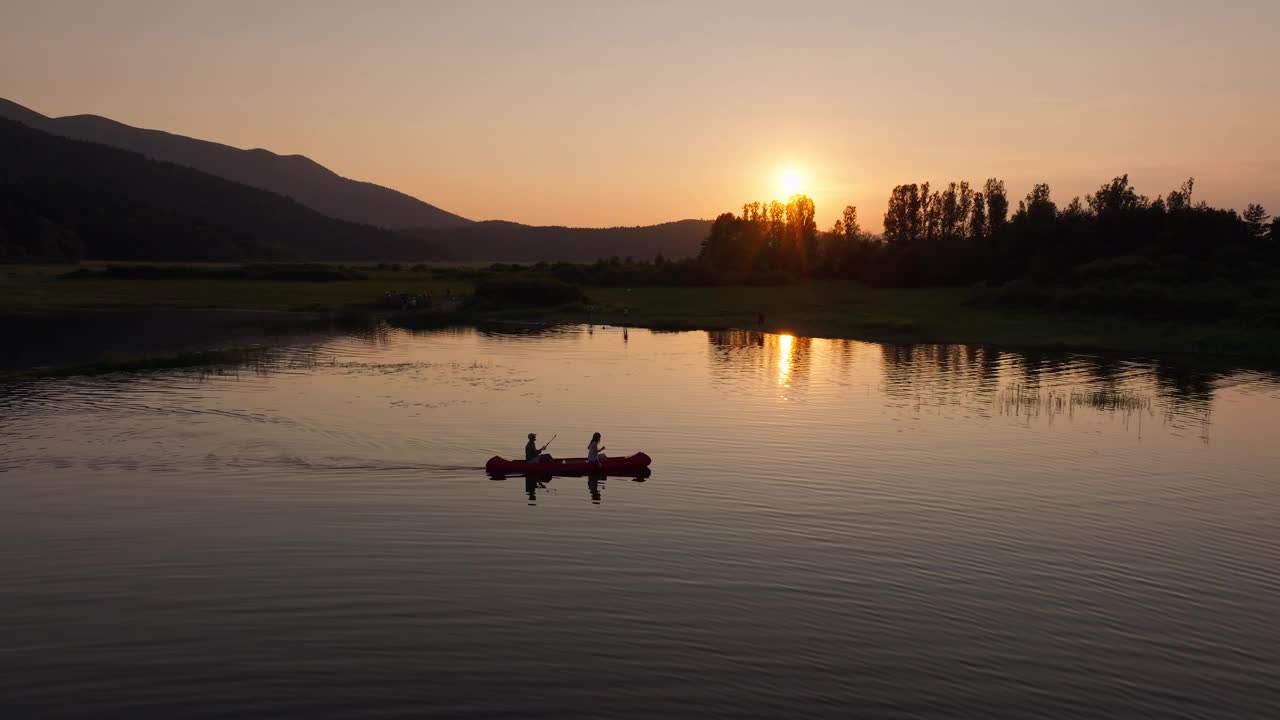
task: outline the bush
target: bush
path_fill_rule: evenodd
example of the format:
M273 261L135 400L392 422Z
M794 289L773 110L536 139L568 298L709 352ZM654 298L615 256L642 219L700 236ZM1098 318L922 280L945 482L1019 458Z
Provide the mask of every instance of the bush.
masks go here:
M1071 274L1075 280L1086 283L1119 282L1153 283L1170 285L1190 282L1194 278L1196 269L1187 258L1177 255L1166 255L1155 257L1136 255L1127 255L1111 258L1103 258L1082 264L1074 268Z
M1117 279L1148 279L1156 275L1156 267L1150 258L1134 255L1103 258L1082 264L1075 268L1073 274L1077 279L1084 280Z
M172 265L110 265L100 269L80 268L60 276L64 279L181 280L200 279L239 280L274 282L330 282L360 279L361 275L352 268L320 264L255 264L243 266Z
M712 271L704 264L696 261L666 262L659 265L609 260L588 265L564 263L557 263L545 268L547 273L561 281L573 284L597 287L680 286L703 286L717 284L722 276Z
M668 261L655 266L653 274L653 285L682 287L693 286L706 286L716 284L716 274L709 269L705 264L695 261L673 262Z
M586 300L578 286L551 279L529 278L517 278L490 279L481 281L476 287L475 296L479 301L496 306L511 307L531 306L536 307L553 307Z
M514 263L493 263L486 268L491 272L505 272L509 273L520 272L526 270L526 266Z
M1073 312L1090 315L1111 315L1187 321L1216 321L1237 315L1241 309L1244 293L1228 287L1202 284L1175 287L1147 284L1093 284L1076 287L1037 284L1022 279L997 288L974 288L973 303L1024 309Z
M360 279L364 277L354 269L320 264L255 264L244 267L245 278L254 281L319 282L336 282Z
M244 277L244 267L207 266L203 265L110 265L99 269L79 268L60 277L67 279L99 279L103 278L116 279L143 280L201 279L235 279Z
M785 272L777 270L757 270L748 274L745 279L745 284L753 286L778 286L788 284L791 280L790 276Z

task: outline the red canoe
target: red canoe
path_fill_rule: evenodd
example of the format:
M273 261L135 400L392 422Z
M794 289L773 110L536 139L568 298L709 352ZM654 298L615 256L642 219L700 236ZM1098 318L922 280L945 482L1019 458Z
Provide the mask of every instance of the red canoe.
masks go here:
M631 456L605 459L601 465L590 463L584 458L555 459L549 463L537 463L507 460L496 455L486 463L486 471L491 474L529 474L562 475L628 474L641 472L651 464L651 458L642 451Z

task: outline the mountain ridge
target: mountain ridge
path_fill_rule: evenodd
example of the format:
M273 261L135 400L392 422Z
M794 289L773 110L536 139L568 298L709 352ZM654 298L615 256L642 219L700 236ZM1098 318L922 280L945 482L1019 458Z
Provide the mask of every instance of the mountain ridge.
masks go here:
M156 160L132 151L48 133L16 121L0 118L0 241L0 256L88 259L221 260L275 258L319 260L438 259L441 253L427 242L394 231L329 217L282 195L203 172L184 165Z
M4 117L55 135L107 145L139 153L150 158L186 166L223 178L283 195L330 217L395 230L420 227L445 228L471 224L471 220L446 211L402 192L370 182L346 178L303 154L281 155L264 148L243 149L222 143L194 138L161 130L135 127L97 114L84 114L50 117L8 99L0 98L0 117Z
M0 97L0 119L8 119L43 135L139 156L150 161L179 168L275 196L318 214L308 218L278 202L179 174L190 188L200 187L215 194L235 219L230 226L202 209L197 198L175 195L152 183L153 198L134 191L118 203L110 182L91 166L74 172L64 167L56 184L32 174L43 186L11 194L65 219L68 213L79 213L74 224L79 234L99 234L83 216L83 205L95 205L117 230L124 226L115 215L136 218L152 231L139 248L126 248L122 237L114 246L134 259L160 248L169 254L178 250L158 240L162 228L183 228L182 218L191 219L202 237L215 239L219 258L241 252L256 256L265 251L309 259L332 257L338 252L346 259L412 257L476 261L592 261L613 256L649 259L659 253L673 259L695 255L711 226L710 220L688 219L643 226L586 227L529 225L505 220L472 221L459 218L460 224L430 225L351 221L322 209L350 204L350 196L372 193L381 198L402 198L418 207L426 203L376 184L344 178L303 154L281 155L264 148L243 149L157 130L136 128L99 115L83 114L52 118ZM312 248L300 242L292 223L314 228L322 239ZM381 236L321 223L319 217L383 230ZM260 208L270 204L290 219L282 224L239 202ZM80 193L72 188L81 173L95 179L93 191ZM314 199L311 205L271 188L287 186ZM114 156L112 163L124 163L139 181L141 166ZM122 146L163 147L163 157ZM364 249L345 243L360 234L370 246ZM141 219L147 207L159 213ZM246 181L243 177L253 169L258 174ZM257 216L262 227L245 220ZM389 239L399 235L403 247ZM30 219L36 208L23 212Z

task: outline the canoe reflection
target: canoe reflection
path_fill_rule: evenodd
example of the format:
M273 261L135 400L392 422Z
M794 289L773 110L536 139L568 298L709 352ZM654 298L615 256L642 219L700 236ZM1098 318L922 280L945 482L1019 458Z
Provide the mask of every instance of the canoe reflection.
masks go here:
M545 491L549 489L548 485L552 482L554 476L546 475L524 475L524 491L529 505L536 505L539 491ZM586 478L587 489L592 503L598 506L601 502L603 493L608 477L604 475L593 475ZM620 477L636 482L644 482L650 477L651 473L647 468L625 476L612 475L616 479ZM573 478L560 477L558 481L558 486L572 481ZM505 480L506 476L490 476L495 480Z

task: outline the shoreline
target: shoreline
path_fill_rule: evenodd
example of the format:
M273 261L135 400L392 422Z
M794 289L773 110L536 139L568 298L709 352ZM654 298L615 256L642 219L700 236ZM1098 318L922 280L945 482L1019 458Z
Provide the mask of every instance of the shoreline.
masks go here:
M864 329L861 333L838 332L836 328L803 319L789 323L720 323L696 319L680 321L648 321L615 313L581 312L550 309L544 312L514 311L477 312L464 310L392 312L357 306L343 306L326 311L264 310L245 308L93 308L0 312L0 329L6 329L17 317L27 322L52 321L60 325L72 317L95 322L109 316L116 320L170 322L177 317L187 321L186 330L200 335L198 340L162 347L142 348L132 351L102 350L69 361L0 367L0 380L239 365L267 362L272 349L288 338L382 324L411 332L457 327L552 328L571 324L670 332L755 332L870 343L973 346L1023 354L1074 354L1123 359L1159 360L1271 372L1280 366L1274 354L1224 353L1165 349L1108 347L1104 344L1071 344L1060 341L1037 343L1001 342L967 336L933 336L916 330ZM250 325L224 324L228 320L248 320Z
M1158 359L1220 364L1234 362L1242 366L1269 369L1280 368L1280 342L1239 345L1217 344L1218 338L1197 336L1195 326L1180 326L1184 334L1169 338L1149 323L1113 320L1091 337L1068 333L1057 335L1051 331L1021 336L1002 330L991 332L951 332L919 327L907 322L831 322L804 316L763 323L722 321L699 318L680 320L650 318L616 313L551 311L544 312L512 311L439 316L421 325L408 318L385 317L389 325L409 330L428 330L436 327L505 324L531 326L590 325L649 330L660 332L703 331L711 332L734 331L792 335L812 338L887 344L962 345L985 347L1021 353L1063 353ZM1091 318L1066 318L1067 322L1088 324ZM1153 332L1165 342L1150 342ZM1046 318L1047 325L1058 319Z
M844 335L793 331L790 326L726 325L679 324L642 324L595 320L593 324L580 318L551 320L485 319L478 324L507 324L531 327L549 327L592 324L603 327L649 330L656 332L754 332L785 335L815 339L889 345L958 345L984 348L1027 355L1040 353L1051 354L1065 354L1123 359L1164 360L1201 364L1228 365L1239 368L1269 371L1280 370L1280 356L1264 354L1200 352L1184 350L1133 350L1091 345L1073 345L1053 343L1024 345L980 340L912 335L886 334ZM477 322L463 322L453 326L477 326Z
M1263 321L1202 323L1112 315L1094 316L978 304L967 288L886 289L826 281L811 281L769 286L694 286L582 287L580 300L556 307L464 306L457 301L472 294L478 281L502 271L435 269L393 271L363 268L358 279L335 282L107 278L65 279L66 267L10 267L0 268L0 330L11 347L0 360L0 373L95 363L110 354L155 357L222 348L269 344L276 337L385 323L408 330L515 323L531 326L590 324L668 331L753 331L842 340L903 344L964 344L1028 353L1074 353L1153 358L1273 369L1280 366L1280 329ZM400 311L379 304L392 291L429 294L437 300L430 309Z

